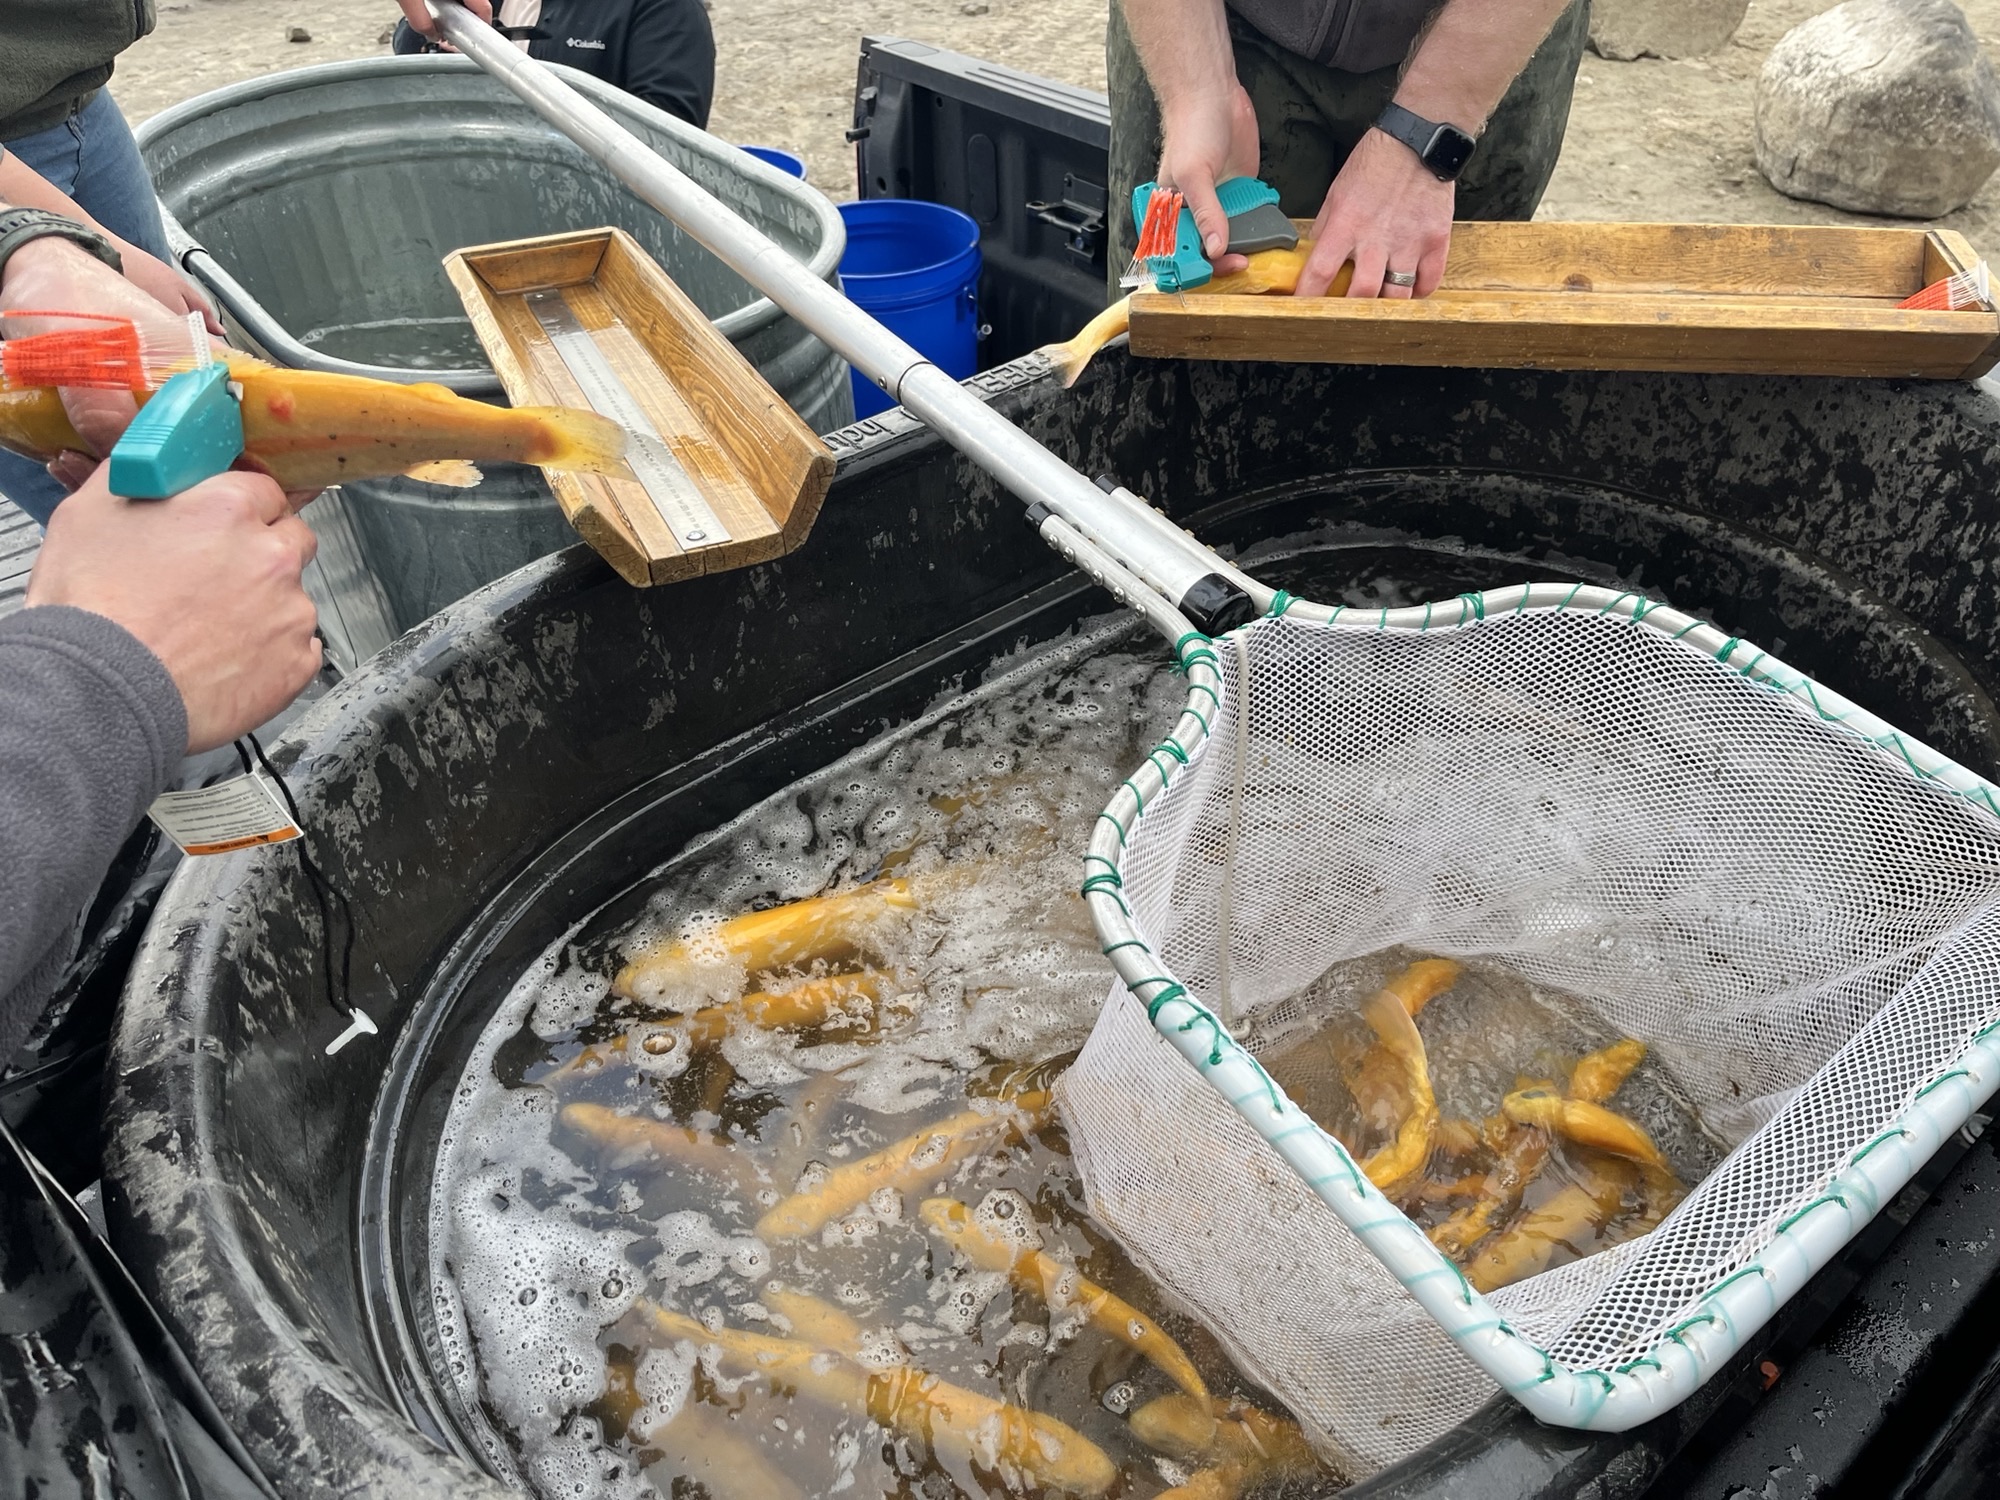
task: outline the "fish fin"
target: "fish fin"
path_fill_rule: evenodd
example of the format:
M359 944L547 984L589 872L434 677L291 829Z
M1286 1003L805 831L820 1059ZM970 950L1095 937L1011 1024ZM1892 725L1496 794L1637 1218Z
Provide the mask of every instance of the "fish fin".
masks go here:
M546 452L528 460L543 468L602 473L622 473L628 434L622 426L594 411L578 408L554 407L518 407L517 415L532 417L542 424L550 441Z
M472 488L483 482L483 474L473 463L461 459L440 459L415 465L404 472L405 477L431 484L455 488Z
M1111 342L1129 332L1130 296L1109 306L1092 318L1076 336L1066 342L1048 345L1037 351L1050 360L1063 388L1071 388L1097 352Z

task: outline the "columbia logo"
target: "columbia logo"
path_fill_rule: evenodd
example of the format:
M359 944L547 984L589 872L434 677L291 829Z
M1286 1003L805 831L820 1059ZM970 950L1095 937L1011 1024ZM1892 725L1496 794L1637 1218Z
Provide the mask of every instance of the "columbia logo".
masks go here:
M601 39L580 39L572 37L566 39L566 46L575 49L606 50L606 43Z

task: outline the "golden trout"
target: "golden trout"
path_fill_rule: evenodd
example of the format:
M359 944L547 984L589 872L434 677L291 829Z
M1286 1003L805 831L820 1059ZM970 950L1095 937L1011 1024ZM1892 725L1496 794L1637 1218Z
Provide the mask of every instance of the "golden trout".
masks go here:
M657 1336L717 1348L732 1363L825 1404L863 1416L945 1457L999 1470L1009 1488L1041 1487L1075 1494L1101 1495L1114 1485L1118 1471L1100 1448L1057 1419L946 1382L910 1366L873 1372L836 1353L803 1343L726 1328L713 1329L659 1305L641 1301L636 1309Z
M585 410L548 407L502 408L467 399L435 384L404 385L353 376L282 369L239 353L224 355L233 380L241 385L246 466L268 474L288 491L314 491L348 481L399 475L459 487L479 483L478 462L514 462L564 470L618 473L623 469L626 433L609 419ZM64 451L87 452L54 388L0 390L0 446L45 464Z
M1364 1056L1353 1087L1365 1116L1380 1121L1384 1116L1397 1120L1395 1138L1360 1164L1374 1185L1388 1192L1422 1170L1428 1158L1439 1120L1424 1044L1413 1019L1429 1001L1453 986L1462 970L1459 964L1446 958L1415 961L1397 972L1362 1006L1362 1014L1379 1040Z
M924 1201L919 1211L925 1223L980 1270L1005 1272L1015 1285L1039 1297L1053 1312L1075 1307L1083 1312L1091 1325L1142 1354L1190 1395L1206 1401L1209 1391L1187 1354L1154 1321L1116 1295L1032 1245L998 1235L980 1224L965 1204L947 1197Z
M1186 294L1195 296L1282 293L1293 293L1312 247L1312 241L1302 238L1295 248L1260 251L1250 256L1248 265L1242 270L1215 278ZM1129 331L1130 295L1109 306L1090 320L1078 334L1066 342L1048 345L1037 351L1051 360L1065 389L1073 385L1094 355L1108 343ZM1354 270L1350 261L1341 268L1325 295L1345 295Z
M918 903L907 879L889 879L836 894L806 899L732 918L704 937L690 942L673 942L630 960L614 979L613 993L652 1002L665 987L697 971L706 952L739 963L752 975L823 961L838 962L852 958L878 926L897 913L912 911Z
M835 1167L819 1184L780 1201L757 1222L756 1234L767 1241L796 1239L815 1233L865 1202L873 1193L886 1187L898 1193L916 1190L942 1178L959 1163L1039 1125L1048 1115L1053 1099L1047 1091L1033 1091L1019 1095L996 1110L971 1109L920 1130L893 1145L864 1158Z
M1298 1426L1250 1405L1213 1398L1203 1401L1182 1393L1159 1397L1134 1411L1127 1421L1135 1437L1153 1449L1183 1461L1209 1461L1223 1472L1189 1493L1220 1496L1230 1494L1225 1483L1234 1482L1239 1488L1271 1474L1297 1478L1321 1472L1317 1458Z

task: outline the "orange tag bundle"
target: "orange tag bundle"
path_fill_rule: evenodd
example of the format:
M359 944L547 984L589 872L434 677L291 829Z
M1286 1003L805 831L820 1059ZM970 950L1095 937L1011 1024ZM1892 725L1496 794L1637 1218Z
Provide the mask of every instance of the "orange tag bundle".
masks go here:
M196 350L191 338L163 338L123 317L74 312L20 311L0 314L0 333L19 327L38 329L0 340L0 389L64 387L142 391L155 389L170 375L193 364ZM44 322L68 325L42 329Z
M1988 267L1983 259L1970 270L1961 272L1933 283L1897 304L1900 309L1937 311L1963 311L1990 310Z

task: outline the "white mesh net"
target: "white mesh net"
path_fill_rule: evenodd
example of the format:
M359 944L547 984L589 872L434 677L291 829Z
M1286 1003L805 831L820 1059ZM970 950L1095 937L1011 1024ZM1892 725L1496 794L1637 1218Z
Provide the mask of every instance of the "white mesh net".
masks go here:
M1381 632L1267 619L1216 645L1227 688L1208 744L1132 827L1121 872L1135 927L1177 982L1248 1035L1338 963L1395 948L1480 961L1581 998L1607 1033L1640 1038L1709 1136L1736 1148L1654 1233L1491 1294L1507 1321L1566 1366L1610 1370L1647 1353L1702 1294L1742 1266L1839 1167L1875 1138L2000 1009L2000 824L1969 799L1917 777L1894 752L1827 722L1808 705L1642 623L1591 611L1537 610L1431 631ZM1139 1002L1120 985L1063 1086L1063 1108L1094 1211L1131 1253L1361 1475L1393 1462L1461 1420L1495 1388L1303 1182L1154 1030Z

